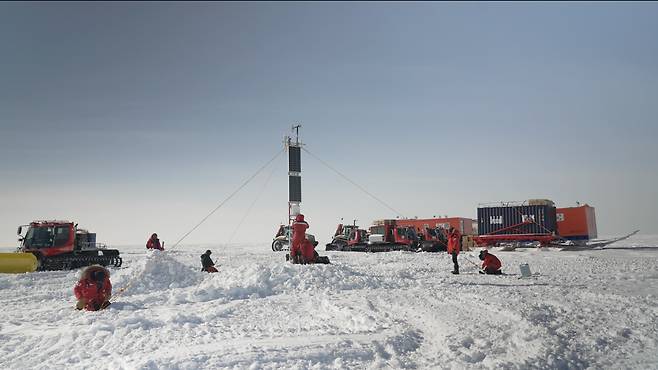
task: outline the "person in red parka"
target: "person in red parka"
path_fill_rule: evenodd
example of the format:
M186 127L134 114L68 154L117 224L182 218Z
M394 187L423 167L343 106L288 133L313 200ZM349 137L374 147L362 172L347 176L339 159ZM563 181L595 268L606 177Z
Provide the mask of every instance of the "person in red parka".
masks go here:
M448 236L447 252L452 255L452 259L454 266L453 274L459 274L459 267L457 257L460 251L461 239L461 235L459 231L453 227L449 227Z
M309 225L304 219L304 215L300 214L296 216L296 218L292 225L292 238L290 251L290 255L293 263L299 263L303 264L315 262L317 255L313 245L306 237L306 231L309 227Z
M497 275L502 274L501 268L502 266L501 261L494 255L490 253L485 249L480 252L479 257L483 262L482 265L482 270L484 270L479 273L489 274L493 274Z
M84 308L89 311L95 311L106 308L110 304L109 300L112 294L112 288L109 271L103 267L99 266L90 266L85 269L81 275L80 279L74 287L74 294L77 300L76 309L80 310Z
M163 251L164 249L164 242L161 244L156 233L153 233L150 238L147 242L146 247L148 249L155 249Z

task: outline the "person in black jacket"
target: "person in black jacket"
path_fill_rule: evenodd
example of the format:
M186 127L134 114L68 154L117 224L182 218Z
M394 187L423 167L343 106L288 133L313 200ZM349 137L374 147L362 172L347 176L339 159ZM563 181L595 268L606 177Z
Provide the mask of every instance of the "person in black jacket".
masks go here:
M202 271L209 272L209 273L218 272L218 270L214 267L214 263L212 259L210 258L211 252L212 251L208 250L203 254L201 255Z

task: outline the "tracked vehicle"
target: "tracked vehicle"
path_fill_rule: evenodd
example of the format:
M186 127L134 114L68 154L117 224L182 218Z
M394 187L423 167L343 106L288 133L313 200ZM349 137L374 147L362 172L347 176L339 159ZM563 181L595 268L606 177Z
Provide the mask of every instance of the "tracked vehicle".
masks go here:
M336 234L330 243L326 245L326 250L364 252L385 252L402 250L403 251L416 251L419 247L419 238L414 228L405 226L397 226L395 220L378 220L370 227L368 231L360 229L355 225L346 230L344 225L339 224ZM345 238L345 234L349 235Z
M35 221L27 225L20 225L17 232L21 243L18 251L34 255L37 260L37 270L67 270L97 264L103 266L110 266L121 267L122 261L117 249L108 249L104 244L96 243L96 234L79 228L73 222L52 220L53 221ZM26 229L24 237L21 233Z

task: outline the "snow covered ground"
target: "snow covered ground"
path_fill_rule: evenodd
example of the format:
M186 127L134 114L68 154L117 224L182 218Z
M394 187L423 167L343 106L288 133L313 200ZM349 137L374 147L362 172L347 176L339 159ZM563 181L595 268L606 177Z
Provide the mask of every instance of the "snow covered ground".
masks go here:
M284 263L284 252L272 252L269 245L183 246L169 252L146 252L142 246L121 248L125 266L112 270L113 289L128 288L103 312L76 312L72 290L80 271L42 272L16 275L0 274L0 369L56 368L165 369L229 368L242 369L358 369L447 368L654 369L658 368L658 237L637 236L614 245L630 249L571 252L528 250L495 253L503 262L507 276L481 276L467 260L478 262L476 251L460 254L461 276L450 275L452 264L447 254L397 252L374 254L318 251L331 257L332 265L301 266ZM221 272L214 274L200 273L200 254L210 247ZM520 279L518 265L527 262L536 277Z

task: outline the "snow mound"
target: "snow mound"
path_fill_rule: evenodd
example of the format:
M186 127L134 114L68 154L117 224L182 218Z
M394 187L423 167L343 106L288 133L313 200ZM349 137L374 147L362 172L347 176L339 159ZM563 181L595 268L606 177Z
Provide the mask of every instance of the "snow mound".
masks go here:
M193 268L182 263L170 256L166 252L154 251L147 254L145 259L134 262L135 266L131 274L126 277L126 291L125 295L131 295L148 294L160 291L167 291L177 288L183 288L199 284L203 277Z
M383 282L376 277L364 275L345 265L293 265L288 263L270 264L271 265L258 264L244 265L232 267L220 267L219 273L209 274L195 291L188 296L188 301L199 302L214 300L226 301L243 299L258 298L293 292L356 290L382 287Z

